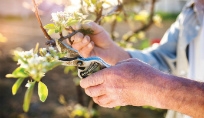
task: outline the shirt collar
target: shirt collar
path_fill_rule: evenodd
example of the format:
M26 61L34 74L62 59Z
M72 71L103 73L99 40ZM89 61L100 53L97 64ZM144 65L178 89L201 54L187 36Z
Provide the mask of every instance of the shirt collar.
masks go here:
M190 0L186 5L185 8L192 8L195 13L196 13L197 19L200 25L202 24L203 18L203 13L198 11L195 6L195 4L194 0Z
M194 0L192 0L186 4L186 7L190 7L193 8L194 6Z

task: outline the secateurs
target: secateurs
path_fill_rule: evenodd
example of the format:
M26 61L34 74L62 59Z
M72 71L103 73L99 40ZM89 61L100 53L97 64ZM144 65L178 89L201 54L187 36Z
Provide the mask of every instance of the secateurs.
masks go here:
M105 61L98 57L94 57L84 58L79 54L77 50L73 49L72 47L57 39L56 41L55 39L56 46L59 52L67 54L66 55L66 56L59 59L62 63L62 65L67 66L77 66L78 68L78 75L80 78L84 78L95 72L96 72L104 68L109 67L111 66L105 62Z

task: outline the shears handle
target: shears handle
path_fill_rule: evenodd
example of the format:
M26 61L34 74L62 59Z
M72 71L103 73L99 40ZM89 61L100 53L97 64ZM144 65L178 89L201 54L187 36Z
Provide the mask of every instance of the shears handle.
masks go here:
M108 67L110 67L110 65L108 64L100 58L98 57L92 57L88 58L83 58L79 59L78 63L77 61L78 69L78 75L81 79L85 78L93 73Z

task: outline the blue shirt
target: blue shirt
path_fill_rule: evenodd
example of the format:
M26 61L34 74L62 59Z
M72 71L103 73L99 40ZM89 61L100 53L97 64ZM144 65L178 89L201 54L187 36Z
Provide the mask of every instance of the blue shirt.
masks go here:
M157 47L151 47L141 51L137 50L128 50L128 52L131 56L132 58L136 58L149 64L155 68L156 68L162 71L174 74L180 76L186 76L188 72L188 59L186 51L187 51L189 43L196 38L200 29L200 27L202 23L202 16L199 15L199 12L195 11L194 4L193 0L186 4L176 20L166 32L163 37L160 43Z

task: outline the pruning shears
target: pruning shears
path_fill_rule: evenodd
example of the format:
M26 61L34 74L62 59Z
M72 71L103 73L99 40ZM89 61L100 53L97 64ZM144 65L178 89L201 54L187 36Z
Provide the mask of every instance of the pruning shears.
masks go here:
M80 55L78 51L74 49L69 45L60 40L56 39L55 41L58 51L62 53L66 53L66 56L59 59L62 63L62 65L67 66L77 66L78 68L78 75L81 79L86 77L93 73L105 68L110 67L110 65L100 58L98 57L94 57L84 58Z

